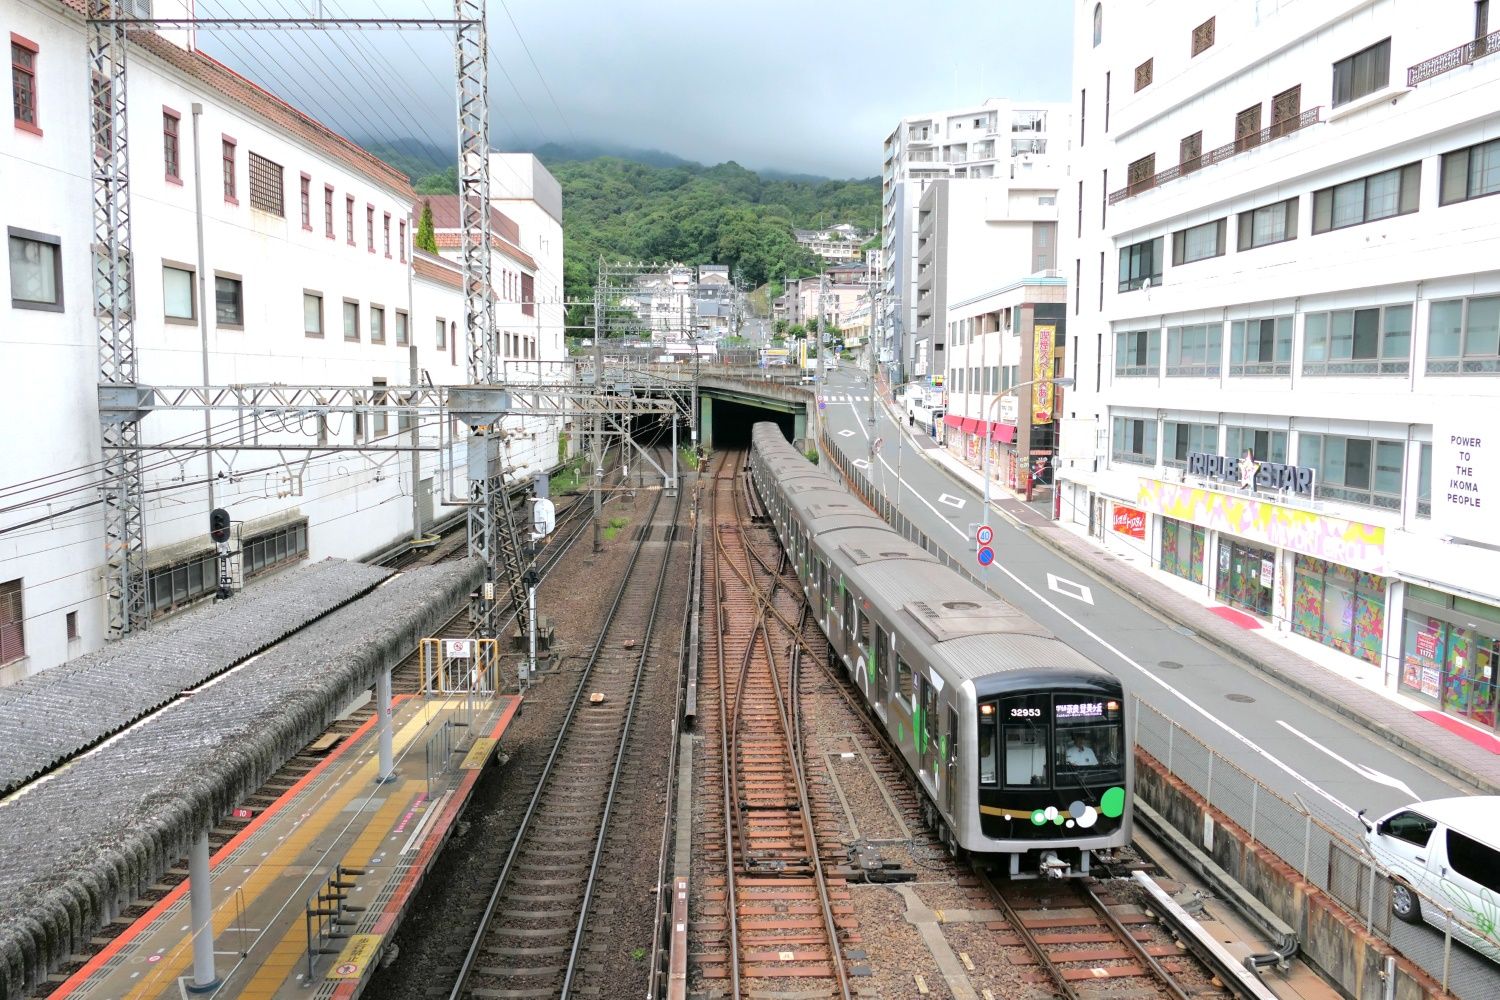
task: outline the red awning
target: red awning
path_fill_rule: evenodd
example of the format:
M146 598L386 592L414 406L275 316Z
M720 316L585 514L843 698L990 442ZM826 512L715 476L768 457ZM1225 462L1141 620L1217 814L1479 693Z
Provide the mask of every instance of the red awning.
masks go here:
M948 414L943 417L945 425L956 429L960 427L964 419L955 415Z
M997 422L990 422L988 438L991 441L996 441L1004 443L1014 443L1016 436L1016 425Z
M982 421L976 418L971 418L965 417L963 421L962 429L965 434L975 434L979 432Z

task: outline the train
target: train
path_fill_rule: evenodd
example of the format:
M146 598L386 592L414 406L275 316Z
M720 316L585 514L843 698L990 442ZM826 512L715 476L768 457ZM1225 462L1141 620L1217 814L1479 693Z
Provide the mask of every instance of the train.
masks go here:
M871 715L898 749L923 794L923 817L955 855L970 855L1005 878L1087 876L1094 858L1114 851L1131 841L1134 760L1128 741L1125 692L1119 678L1071 648L1017 608L996 598L890 527L845 486L836 473L807 461L771 422L752 427L749 473L753 485L835 655L847 670Z

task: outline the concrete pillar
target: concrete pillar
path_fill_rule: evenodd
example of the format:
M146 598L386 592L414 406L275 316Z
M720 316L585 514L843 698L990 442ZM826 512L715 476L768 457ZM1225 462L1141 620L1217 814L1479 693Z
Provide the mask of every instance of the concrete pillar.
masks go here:
M793 411L794 432L793 435L793 441L805 441L808 432L807 427L808 423L807 414L805 409Z
M377 781L383 783L394 779L391 704L392 681L390 668L385 668L378 676L376 686L376 705L379 740L379 765Z
M714 398L706 395L700 395L699 404L699 413L701 424L699 439L704 450L711 450L713 446L712 419Z
M214 933L212 925L213 895L209 859L208 829L204 828L198 835L190 852L189 863L190 885L190 912L193 947L193 973L188 988L191 993L208 992L220 985L215 973L214 944Z

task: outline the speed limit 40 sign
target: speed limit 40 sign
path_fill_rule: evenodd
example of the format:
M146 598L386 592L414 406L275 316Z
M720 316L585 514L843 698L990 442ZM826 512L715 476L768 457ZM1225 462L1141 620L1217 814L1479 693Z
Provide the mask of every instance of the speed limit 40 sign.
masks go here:
M976 533L976 540L980 546L989 546L993 540L994 534L991 525L980 525Z

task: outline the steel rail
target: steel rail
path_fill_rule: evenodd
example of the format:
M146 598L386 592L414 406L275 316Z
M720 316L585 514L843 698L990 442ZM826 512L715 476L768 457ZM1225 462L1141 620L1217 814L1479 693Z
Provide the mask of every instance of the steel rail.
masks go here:
M724 809L724 832L726 867L726 925L729 935L730 996L738 998L741 994L739 969L738 914L734 902L737 890L734 859L733 804L734 793L729 745L728 691L724 644L725 622L722 573L718 570L724 560L716 553L713 561L715 586L717 667L719 686L719 700L721 787ZM710 497L710 511L716 548L723 549L719 520L719 488L729 457L726 452L714 472Z
M638 704L642 681L650 655L652 636L656 623L669 567L672 563L671 552L675 537L664 542L665 547L655 583L650 608L642 635L630 696L622 726L614 765L599 827L598 835L579 910L579 914L559 997L564 1000L569 997L576 972L595 888L606 845L607 833L624 767L627 749ZM673 505L671 525L676 526L681 508L682 494L679 489ZM640 539L642 546L651 526L649 520Z
M591 675L632 577L645 541L643 532L631 553L630 560L613 595L598 636L580 676L578 684L513 840L511 847L480 918L479 924L459 971L456 982L449 994L449 1000L460 1000L502 896L506 889L520 849L530 831L540 802L582 700ZM658 492L647 519L648 524L654 519L661 497Z

